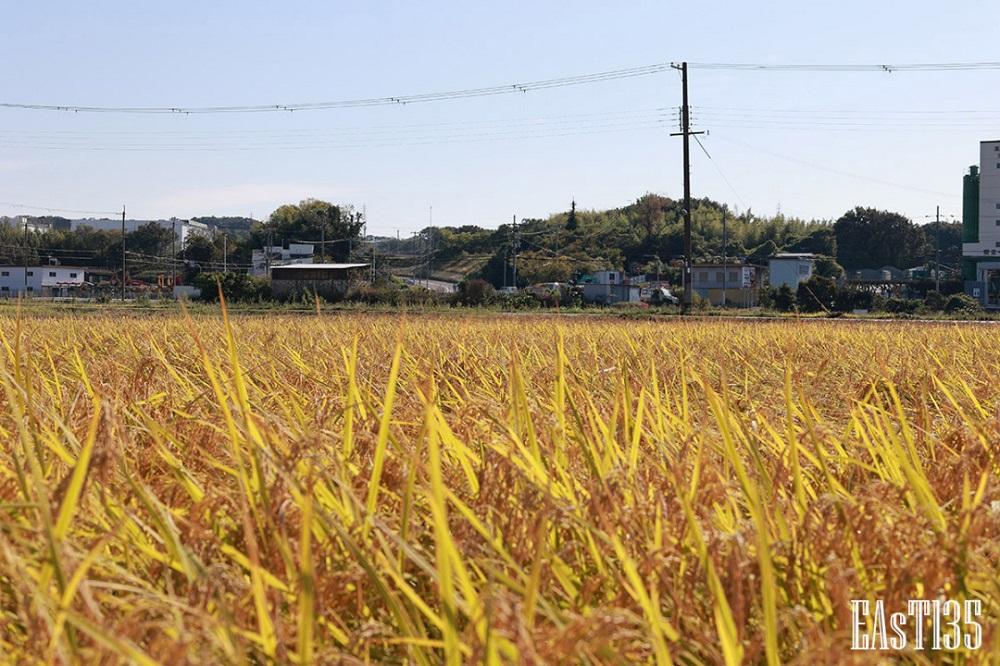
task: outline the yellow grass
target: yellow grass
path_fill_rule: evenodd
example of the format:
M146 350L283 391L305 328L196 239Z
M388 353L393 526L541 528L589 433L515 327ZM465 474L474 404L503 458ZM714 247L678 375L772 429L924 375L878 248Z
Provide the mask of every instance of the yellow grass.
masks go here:
M850 658L850 599L880 599L899 609L911 598L983 599L986 650L995 646L998 590L1000 330L991 326L814 322L646 322L592 318L401 316L29 316L0 315L0 656L18 663L513 663L834 663ZM958 661L960 654L925 654L932 661Z

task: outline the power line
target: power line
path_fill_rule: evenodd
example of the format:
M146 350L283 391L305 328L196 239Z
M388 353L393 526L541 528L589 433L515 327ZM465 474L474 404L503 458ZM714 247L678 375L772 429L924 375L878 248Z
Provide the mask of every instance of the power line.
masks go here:
M0 102L0 108L39 111L55 111L79 113L179 114L265 113L270 112L287 112L380 106L391 106L531 92L541 90L590 84L652 75L669 70L669 63L656 63L642 66L521 83L416 94L332 101L212 106L185 106L181 105L163 106L86 106L67 104L46 104L11 102Z
M0 205L9 207L50 212L58 212L80 214L103 215L118 215L120 211L96 211L72 209L56 208L19 203L0 201Z
M53 150L116 151L129 152L162 151L197 151L307 150L394 147L452 144L550 138L628 132L639 130L652 130L662 127L669 121L669 117L661 116L618 122L610 122L572 127L547 129L517 128L508 131L459 133L452 135L440 135L385 137L346 137L334 140L307 140L305 136L297 141L259 141L241 140L235 143L224 142L202 143L183 142L169 143L96 143L75 139L53 139L40 141L8 139L0 136L0 146L15 148L27 148Z
M887 180L865 176L829 167L795 157L782 154L750 144L741 140L725 137L715 133L711 136L727 142L742 146L747 149L769 155L776 158L811 168L850 178L931 195L954 198L958 196L954 192L950 193L912 186Z
M709 70L757 71L814 72L881 72L885 73L904 72L994 70L1000 69L1000 61L980 62L934 63L885 64L786 64L740 63L689 63L690 68Z

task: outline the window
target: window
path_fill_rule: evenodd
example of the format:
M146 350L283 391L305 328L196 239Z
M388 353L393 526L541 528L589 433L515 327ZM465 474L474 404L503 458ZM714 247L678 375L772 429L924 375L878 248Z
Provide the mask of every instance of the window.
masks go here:
M801 276L808 276L810 273L810 265L807 263L800 263L798 266L798 274Z
M699 274L699 280L702 282L708 282L709 278L708 275L709 275L707 271L700 271Z
M1 273L0 271L0 276L7 277L9 276L9 271L2 271ZM998 224L1000 224L1000 220L998 220Z
M0 286L0 291L5 292L9 292L9 287L7 286L2 286L1 288Z
M78 274L74 272L72 273L70 273L69 276L71 278L77 278Z
M33 271L27 271L26 275L29 277L33 276L34 275Z
M56 277L57 275L57 273L52 271L49 272L49 277Z
M724 280L724 275L723 271L716 271L715 276L715 280L716 282L721 284Z
M614 283L616 280L616 275L618 275L614 272L610 272L609 271L608 276L609 283Z
M735 271L729 271L728 274L727 281L731 283L736 283L738 280L738 273Z
M33 292L33 286L29 286L25 289L29 292Z

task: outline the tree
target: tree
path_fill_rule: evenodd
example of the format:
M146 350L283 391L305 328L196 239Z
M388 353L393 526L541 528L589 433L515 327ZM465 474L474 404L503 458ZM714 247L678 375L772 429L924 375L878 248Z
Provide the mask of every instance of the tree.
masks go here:
M173 237L173 231L169 228L160 225L154 222L150 222L140 226L134 231L127 234L126 240L127 248L131 252L157 257L169 254L169 250Z
M815 274L807 280L799 283L796 296L800 309L806 312L828 311L833 309L837 291L835 282L830 278Z
M574 232L578 230L578 225L575 208L575 200L573 200L571 206L571 210L568 217L565 227L566 231Z
M186 260L190 262L203 263L211 262L215 259L216 251L216 247L211 238L198 234L196 235L190 235L186 240L184 246L184 256Z
M841 278L844 274L844 269L836 260L829 256L817 256L814 262L814 273L818 275L836 280Z
M889 265L904 269L918 265L926 259L930 251L925 233L902 214L870 208L857 207L842 216L834 225L836 240L836 257L839 263L848 269L873 268Z
M349 240L358 238L364 223L360 214L355 213L351 206L339 207L331 203L314 199L306 199L295 205L290 204L281 206L272 213L266 225L254 231L255 239L263 246L269 231L274 243L301 241L318 243L321 239L327 241L327 245L323 253L337 261L349 260L350 250Z

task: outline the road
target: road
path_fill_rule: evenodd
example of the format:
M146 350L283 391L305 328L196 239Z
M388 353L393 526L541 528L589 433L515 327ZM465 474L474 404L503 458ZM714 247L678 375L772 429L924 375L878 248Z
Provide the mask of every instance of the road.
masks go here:
M438 293L453 293L457 291L457 283L431 279L419 279L407 277L403 278L406 283L415 286L420 286Z

